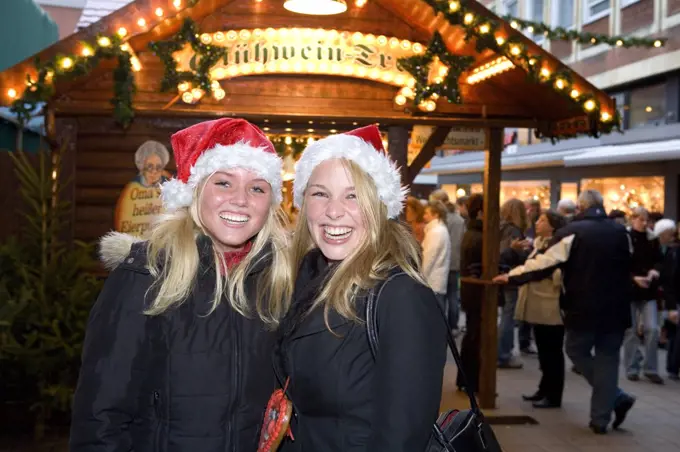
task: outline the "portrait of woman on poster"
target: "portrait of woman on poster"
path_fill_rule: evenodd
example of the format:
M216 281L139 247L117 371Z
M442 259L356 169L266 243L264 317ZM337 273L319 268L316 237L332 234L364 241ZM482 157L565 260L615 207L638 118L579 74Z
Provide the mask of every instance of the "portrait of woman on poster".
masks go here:
M370 126L343 134L331 136L311 144L303 153L296 167L294 198L300 212L293 240L293 264L297 274L292 306L280 326L281 339L274 363L281 386L288 382L287 393L295 409L291 425L291 437L285 438L278 451L407 452L424 450L438 415L446 353L446 324L433 292L426 284L420 270L419 246L406 226L396 221L403 207L405 193L396 167L385 153L377 126ZM369 345L366 320L366 296L375 290L379 345L374 356Z
M116 232L102 239L101 255L111 272L90 315L84 345L81 371L73 405L70 444L70 452L103 452L120 451L149 452L228 452L255 451L264 408L277 383L270 360L276 340L274 331L292 293L292 279L286 235L276 210L281 201L281 162L270 140L256 127L241 119L222 119L200 123L171 136L178 172L177 178L162 184L162 197L166 213L157 221L147 242Z
M135 164L138 170L138 175L132 180L146 187L157 186L165 182L169 179L169 173L165 171L170 159L169 152L163 144L152 140L148 140L139 147L135 153Z

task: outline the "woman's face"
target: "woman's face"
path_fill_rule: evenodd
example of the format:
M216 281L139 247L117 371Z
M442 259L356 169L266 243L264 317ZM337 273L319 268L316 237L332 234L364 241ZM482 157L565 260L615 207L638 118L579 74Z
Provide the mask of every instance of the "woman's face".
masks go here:
M156 185L160 180L164 167L161 160L160 156L153 154L144 160L144 164L142 169L142 173L147 186Z
M357 248L365 236L365 221L358 202L353 182L349 173L340 160L332 159L321 163L316 167L311 176L305 191L306 220L312 238L327 259L335 261L343 260L353 251Z
M552 237L554 233L554 230L545 214L541 214L536 223L536 234L541 237L546 238Z
M424 223L429 223L434 220L438 218L438 216L433 211L430 207L426 207L424 212L423 219Z
M216 172L207 181L202 191L199 203L199 215L202 225L213 238L219 250L225 252L237 250L241 248L261 230L267 219L272 204L272 190L270 184L253 172L239 168L234 168Z

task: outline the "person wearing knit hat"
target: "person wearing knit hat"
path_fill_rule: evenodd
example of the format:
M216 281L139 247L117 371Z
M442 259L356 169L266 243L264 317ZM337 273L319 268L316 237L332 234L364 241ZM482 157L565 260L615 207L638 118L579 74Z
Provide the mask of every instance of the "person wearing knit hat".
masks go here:
M285 452L304 450L316 451L343 450L381 452L425 450L438 411L446 352L446 323L432 289L428 287L420 270L420 248L405 224L399 222L407 190L401 184L399 168L386 155L378 127L370 126L316 141L305 149L297 163L294 184L294 202L300 211L293 239L293 263L297 276L292 306L280 324L281 339L275 364L280 378L288 378L288 393L298 415L292 419L290 438L285 438L279 450ZM365 302L368 293L375 294L375 317L379 324L379 344L374 351L368 340L367 315L372 315Z
M101 242L102 260L111 272L90 315L83 351L83 363L74 400L70 441L70 452L115 450L156 451L170 443L174 452L257 450L257 431L268 397L276 387L276 377L271 366L271 354L276 343L274 331L292 293L292 276L285 231L276 213L281 199L281 162L270 140L255 126L242 119L221 119L197 124L174 134L171 140L177 167L177 177L161 185L161 195L165 211L152 229L149 241L142 242L124 234L110 233Z

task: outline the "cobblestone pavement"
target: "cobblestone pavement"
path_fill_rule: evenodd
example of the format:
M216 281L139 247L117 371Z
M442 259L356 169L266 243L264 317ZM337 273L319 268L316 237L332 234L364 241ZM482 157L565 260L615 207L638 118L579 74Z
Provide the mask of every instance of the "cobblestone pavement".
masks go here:
M536 410L529 403L521 401L521 394L534 393L540 377L537 358L525 357L523 370L499 370L497 384L498 410L484 410L487 415L501 415L529 416L537 421L539 425L495 425L494 430L505 452L594 452L598 451L635 452L680 452L680 383L667 380L665 385L655 385L646 381L630 382L624 377L620 379L621 388L636 396L637 401L623 425L624 430L611 432L606 435L595 435L588 429L590 388L583 378L567 370L563 408L555 410ZM466 404L464 396L455 392L455 365L451 357L446 369L443 405L460 407ZM660 352L659 364L665 369L665 352ZM568 361L567 369L572 366Z

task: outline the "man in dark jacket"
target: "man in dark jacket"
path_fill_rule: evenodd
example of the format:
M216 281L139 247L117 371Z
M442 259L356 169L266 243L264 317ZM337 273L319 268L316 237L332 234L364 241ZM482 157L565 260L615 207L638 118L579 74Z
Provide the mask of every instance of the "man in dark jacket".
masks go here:
M657 298L659 287L659 279L663 258L658 240L648 228L648 221L649 215L646 209L639 207L632 212L629 233L633 249L631 274L632 278L631 284L633 297L631 306L632 312L632 327L626 331L624 342L624 365L626 369L628 379L632 381L638 381L642 361L636 357L641 342L638 332L641 325L643 330L645 355L644 360L644 376L655 384L663 384L663 380L658 374L658 348L659 332Z
M608 219L605 213L601 194L593 190L585 190L579 197L578 202L580 213L571 223L558 231L549 249L507 274L498 276L493 280L499 283L521 283L536 279L543 279L545 274L559 267L563 272L563 292L560 303L564 314L567 354L581 372L593 389L591 400L590 427L597 434L606 434L613 410L615 416L613 427L618 429L636 400L617 387L620 352L625 330L631 326L630 291L631 247L628 235L624 227Z
M663 261L660 277L660 283L663 293L664 309L668 315L665 324L667 335L667 360L666 367L669 379L676 381L680 379L679 375L680 367L680 336L677 324L677 314L680 307L680 244L677 238L677 228L675 222L669 219L661 219L655 224L654 234L658 239L662 249ZM672 321L675 316L676 322Z

